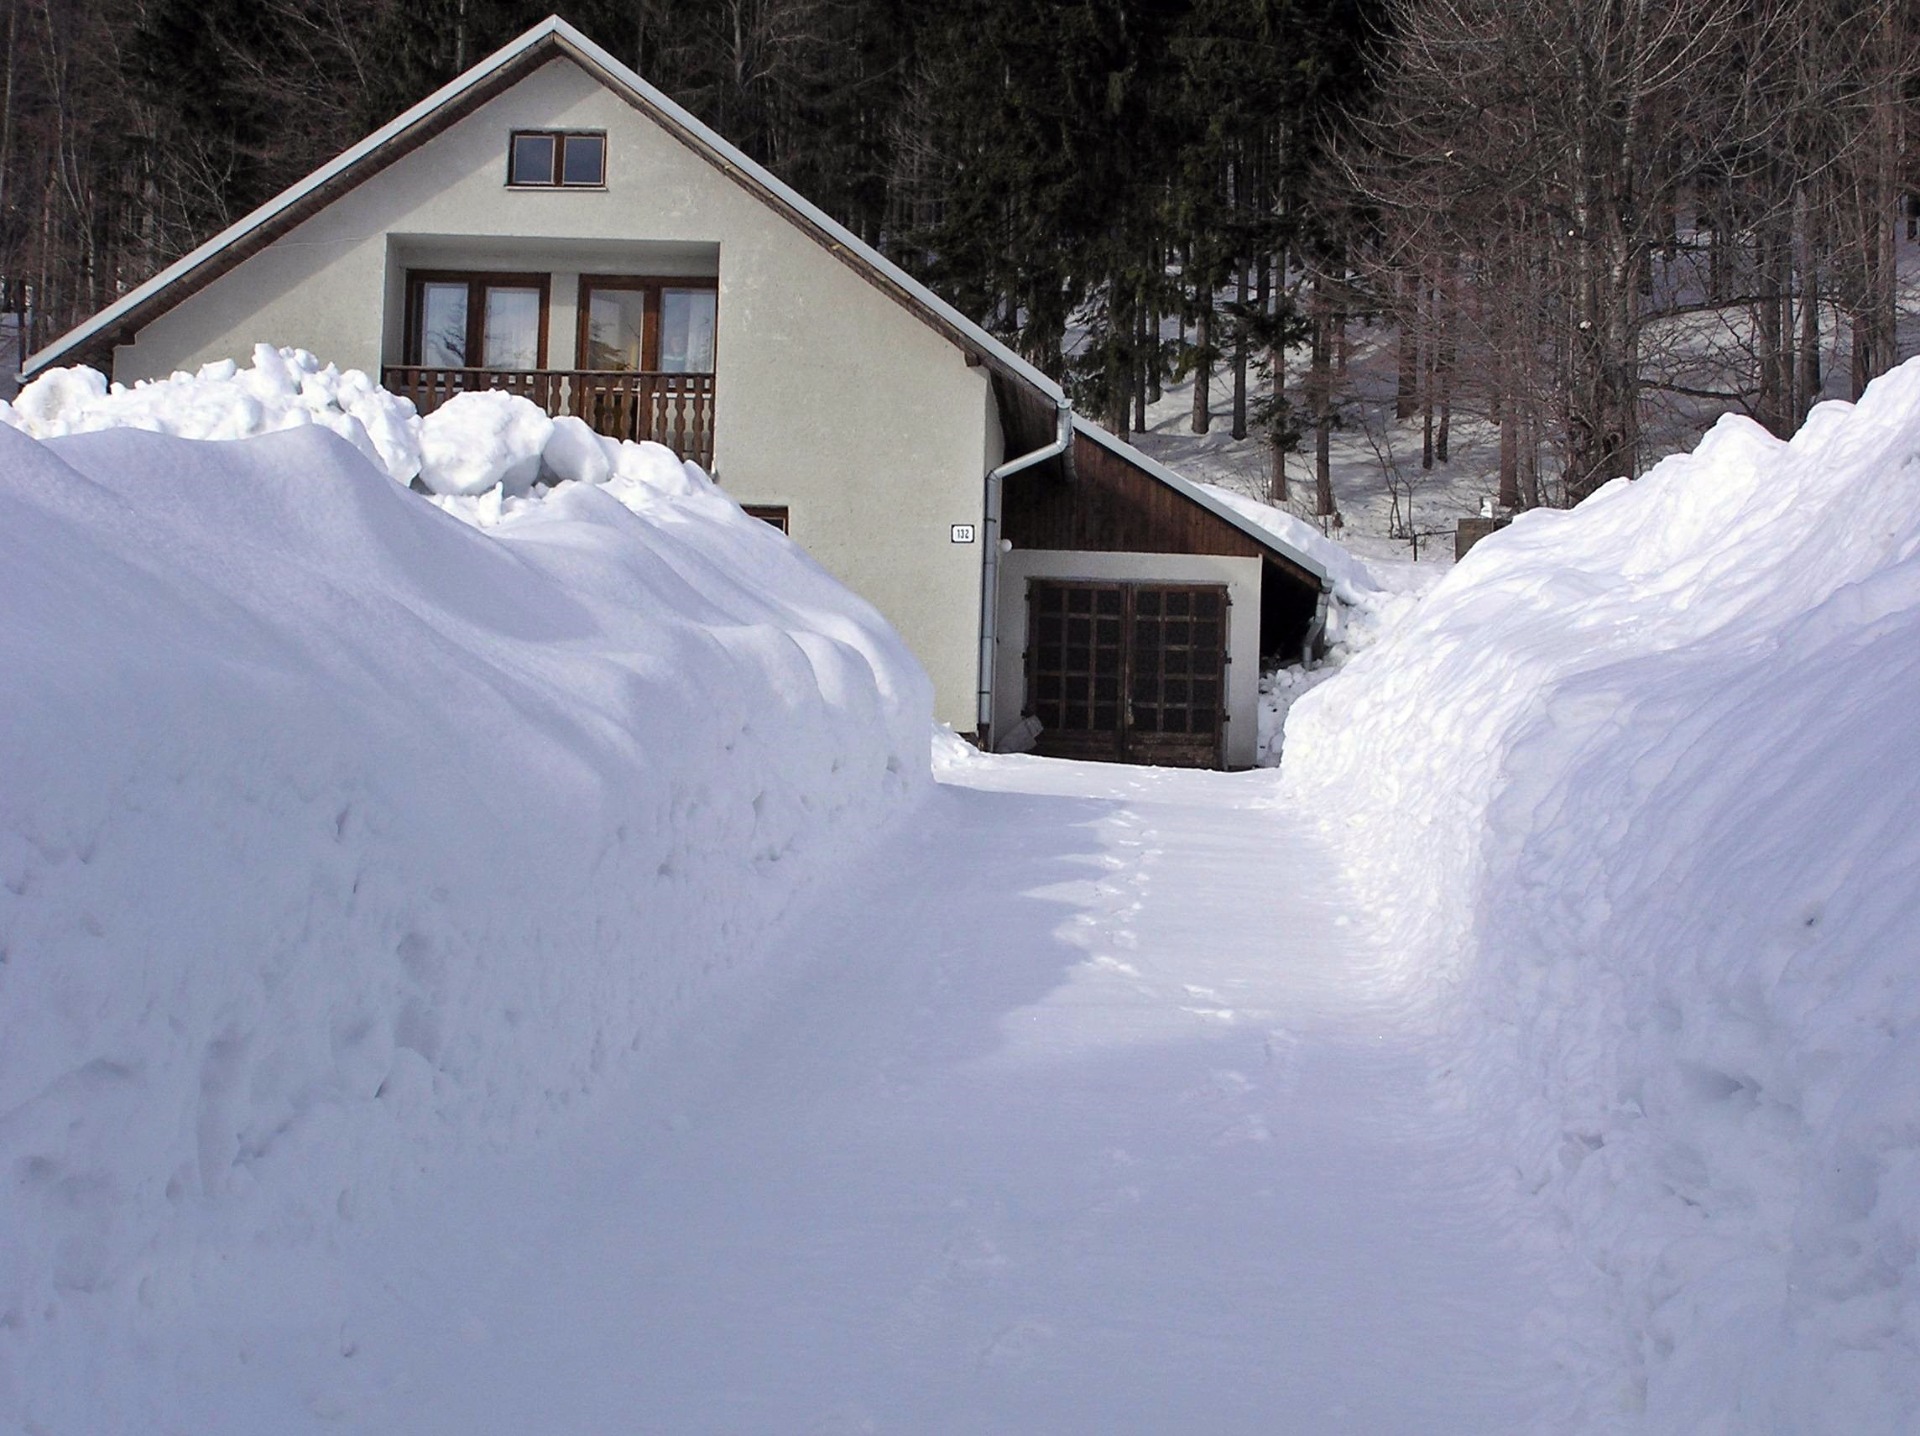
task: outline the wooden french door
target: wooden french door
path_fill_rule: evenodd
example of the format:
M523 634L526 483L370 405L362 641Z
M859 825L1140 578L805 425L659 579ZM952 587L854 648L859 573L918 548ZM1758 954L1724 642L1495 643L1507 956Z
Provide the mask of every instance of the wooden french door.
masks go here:
M538 370L545 368L547 351L548 276L542 274L409 271L407 324L405 346L408 365L440 369Z
M1228 598L1225 586L1037 580L1029 582L1026 710L1042 724L1035 750L1048 756L1178 766L1220 767L1225 713Z

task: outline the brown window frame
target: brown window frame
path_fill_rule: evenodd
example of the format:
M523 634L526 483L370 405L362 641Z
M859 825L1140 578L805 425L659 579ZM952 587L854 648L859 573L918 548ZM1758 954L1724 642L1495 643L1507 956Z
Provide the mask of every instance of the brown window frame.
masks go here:
M620 289L645 292L647 297L643 323L641 372L659 372L659 321L662 289L712 290L716 295L716 329L714 343L714 369L688 372L710 374L717 373L718 347L717 304L718 277L603 275L582 274L577 301L576 364L580 370L588 370L588 348L591 290L596 289Z
M529 129L510 130L506 162L506 187L514 190L540 192L562 189L605 189L608 164L608 150L607 133L602 130ZM545 137L554 140L553 178L546 181L523 181L515 178L514 165L518 141L526 137ZM573 138L594 138L600 141L600 163L598 176L594 181L565 181L565 152L567 141Z
M790 506L786 504L749 504L742 504L743 511L750 517L764 522L777 529L784 534L790 534Z
M425 287L429 284L466 283L469 287L465 349L469 359L484 346L485 294L486 288L536 288L541 295L536 370L547 368L550 312L550 276L545 273L421 270L408 270L407 275L407 300L404 351L408 366L424 367L421 340L422 313ZM468 362L463 368L486 369L486 364Z

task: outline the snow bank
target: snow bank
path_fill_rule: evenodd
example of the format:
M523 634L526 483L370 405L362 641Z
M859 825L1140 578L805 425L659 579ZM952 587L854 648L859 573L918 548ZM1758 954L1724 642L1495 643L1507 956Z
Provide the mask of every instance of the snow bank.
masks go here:
M1877 381L1858 406L1821 405L1790 444L1729 417L1692 454L1669 459L1636 484L1614 483L1572 514L1530 513L1473 551L1399 629L1292 710L1284 781L1328 817L1408 971L1449 1003L1473 1049L1462 1095L1519 1124L1520 1180L1549 1203L1604 1276L1634 1344L1626 1391L1606 1400L1636 1431L1894 1432L1920 1422L1920 790L1920 362Z
M931 691L918 666L877 614L689 468L654 446L596 446L605 484L431 502L399 485L412 432L391 399L329 370L261 362L254 370L115 391L70 374L29 386L0 440L0 1158L10 1194L0 1236L0 1425L59 1431L160 1429L174 1389L212 1390L245 1376L167 1355L206 1292L324 1271L327 1232L373 1208L439 1152L522 1139L600 1083L737 971L795 897L926 784ZM278 431L215 445L172 434Z
M1333 584L1321 659L1312 664L1293 664L1261 675L1256 763L1271 767L1281 762L1286 718L1294 702L1335 675L1352 658L1376 643L1411 612L1418 600L1445 572L1437 566L1395 561L1366 562L1292 513L1225 488L1204 483L1196 485L1216 500L1322 565Z

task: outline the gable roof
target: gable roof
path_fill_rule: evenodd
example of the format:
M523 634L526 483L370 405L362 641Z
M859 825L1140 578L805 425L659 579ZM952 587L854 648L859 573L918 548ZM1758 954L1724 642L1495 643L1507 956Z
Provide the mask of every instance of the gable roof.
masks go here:
M1022 416L1024 423L1008 425L1009 438L1018 441L1033 429L1036 447L1052 429L1054 411L1069 404L1058 383L722 137L562 18L551 16L26 360L25 378L63 360L74 362L126 338L253 256L346 193L437 136L556 57L573 61L684 144L791 221L867 280L899 302L989 370L1008 417ZM1235 512L1154 459L1076 414L1074 428L1244 533L1268 551L1328 582L1325 566Z
M342 195L422 145L557 56L572 60L679 140L785 216L854 269L1007 382L1052 405L1066 402L1060 387L1036 367L725 140L566 21L552 15L410 109L26 360L26 375L120 341L249 258Z

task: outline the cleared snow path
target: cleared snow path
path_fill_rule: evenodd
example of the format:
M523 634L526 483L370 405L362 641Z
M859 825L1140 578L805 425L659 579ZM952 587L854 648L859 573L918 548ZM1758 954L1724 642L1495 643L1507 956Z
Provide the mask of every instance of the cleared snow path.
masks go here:
M1417 1006L1342 922L1333 876L1301 823L1270 807L1271 780L994 759L965 765L800 924L784 990L669 1064L676 1078L610 1101L524 1158L466 1162L356 1232L335 1258L338 1340L252 1393L284 1416L288 1378L311 1413L365 1429L417 1432L1410 1433L1540 1431L1560 1424L1540 1280L1502 1229L1502 1181L1430 1095L1435 1055ZM208 1403L231 1421L244 1377Z

